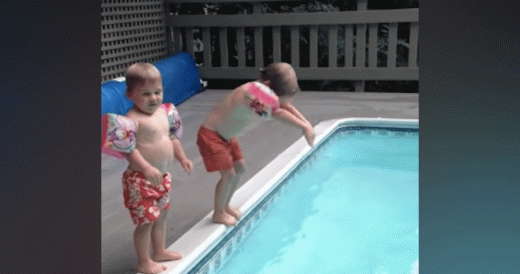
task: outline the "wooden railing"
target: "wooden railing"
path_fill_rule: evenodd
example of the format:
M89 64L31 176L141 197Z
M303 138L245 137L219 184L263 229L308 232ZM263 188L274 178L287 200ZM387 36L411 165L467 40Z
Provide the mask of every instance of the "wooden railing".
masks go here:
M274 13L261 13L262 6L259 2L269 2L273 0L251 1L246 3L254 3L254 14L216 15L180 15L170 14L166 8L166 24L170 54L186 49L195 57L194 32L202 32L202 60L200 68L201 76L206 79L257 79L260 68L266 64L264 57L264 27L272 27L272 62L282 62L282 44L281 27L290 27L290 61L300 80L355 80L355 90L360 91L364 90L364 80L418 80L418 9L374 10L367 10L367 0L357 0L357 10L336 12ZM407 64L397 66L398 28L399 23L410 23L409 31ZM378 26L382 23L388 23L387 56L386 66L378 64ZM326 67L318 65L318 27L328 30L328 63ZM302 58L308 58L308 66L300 66L300 27L309 27L309 55ZM254 65L246 65L245 28L254 28ZM211 52L210 29L219 29L219 44L220 52ZM344 37L344 62L338 63L338 33L340 29L346 32L340 36ZM238 66L230 66L230 48L236 47ZM165 0L166 7L170 3L207 3L209 0L187 0L175 1ZM228 28L236 31L236 44L230 44L228 37ZM219 2L247 2L244 0L224 0ZM213 61L215 57L220 58L215 65Z

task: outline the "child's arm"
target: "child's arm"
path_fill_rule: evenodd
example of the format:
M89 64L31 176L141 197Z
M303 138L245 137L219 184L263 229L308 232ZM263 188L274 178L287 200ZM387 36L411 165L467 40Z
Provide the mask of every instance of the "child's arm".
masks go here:
M290 124L298 127L302 129L304 135L307 141L310 146L313 146L314 140L314 131L311 125L307 120L303 120L299 118L295 115L287 110L283 108L278 108L271 114L277 118L282 121L286 122Z
M297 127L301 128L308 143L308 144L312 146L314 141L314 131L311 124L292 106L286 107L280 106L274 110L271 114L281 120ZM239 92L236 93L236 101L246 106L251 107L251 102L254 102L254 97L252 97L248 90L246 85L242 85L244 86L239 87ZM263 115L264 113L261 114L257 112L257 114Z
M179 162L184 170L188 173L193 169L193 163L189 160L184 151L179 139L175 138L176 137L171 137L172 144L174 149L174 156Z
M150 164L141 154L138 149L134 149L131 153L122 153L126 158L133 166L137 166L142 172L145 176L148 181L155 185L158 185L162 183L162 173L155 167Z
M182 135L183 131L183 127L181 119L179 114L175 106L171 103L164 103L160 106L163 107L166 112L168 119L170 128L169 131L169 136L172 143L174 156L179 162L184 170L189 173L193 169L193 165L191 161L187 157L183 149L179 139Z
M138 128L138 123L128 116L124 116L111 113L103 114L102 125L102 152L104 148L109 153L119 158L125 158L129 161L130 166L134 167L145 175L146 179L152 183L159 184L162 182L162 176L161 172L147 161L136 147L136 135Z
M306 123L310 124L310 123L292 104L284 104L286 105L281 105L280 107L288 111L298 118Z

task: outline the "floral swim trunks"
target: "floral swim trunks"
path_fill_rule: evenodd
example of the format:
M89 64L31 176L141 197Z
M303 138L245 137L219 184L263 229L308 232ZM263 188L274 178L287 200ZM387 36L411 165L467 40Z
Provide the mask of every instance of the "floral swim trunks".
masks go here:
M165 173L163 176L163 183L160 185L152 185L140 171L127 170L123 173L122 178L124 202L125 206L129 209L132 220L136 225L140 225L152 222L159 217L161 209L169 209L170 207L168 192L171 188L171 177L170 173Z

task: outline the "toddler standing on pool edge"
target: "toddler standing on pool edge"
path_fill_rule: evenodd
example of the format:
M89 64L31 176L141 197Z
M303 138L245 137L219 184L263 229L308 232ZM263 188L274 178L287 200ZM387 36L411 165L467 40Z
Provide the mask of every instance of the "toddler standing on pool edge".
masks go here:
M173 117L174 106L170 104L162 104L163 98L163 90L160 72L156 67L148 63L136 63L128 68L126 75L127 90L125 95L135 103L125 116L117 116L118 121L113 123L121 126L110 132L115 136L111 140L112 147L125 148L120 150L129 162L128 168L122 176L124 201L136 226L134 233L134 244L138 259L137 268L139 272L148 273L161 273L167 268L158 262L177 260L183 257L178 253L165 249L166 231L166 218L170 205L168 195L171 185L171 175L167 170L172 166L174 158L178 160L185 171L190 172L194 166L185 154L180 142L173 133L175 129L175 123ZM150 244L154 253L150 256ZM177 125L181 126L179 118Z
M240 146L235 135L241 131L250 121L251 116L255 114L269 118L271 115L301 129L309 145L313 146L314 136L314 131L312 126L298 110L291 104L299 89L294 69L288 63L273 63L261 71L259 82L250 82L236 88L220 102L216 106L203 123L198 132L197 145L202 156L205 167L208 172L220 171L221 177L216 186L214 204L213 222L234 226L242 213L229 205L232 196L237 188L239 180L245 169L245 163Z

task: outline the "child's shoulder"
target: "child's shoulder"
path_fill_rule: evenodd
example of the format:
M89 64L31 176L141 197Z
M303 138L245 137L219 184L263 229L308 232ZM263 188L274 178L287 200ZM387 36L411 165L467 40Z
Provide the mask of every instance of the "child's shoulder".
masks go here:
M235 94L236 93L240 93L247 92L249 88L250 85L254 83L253 80L252 82L248 82L241 85L234 89Z
M248 82L246 83L241 85L235 88L232 92L231 97L233 98L233 102L238 103L246 104L247 103L246 101L248 97L249 99L249 86L254 82Z
M128 110L126 114L123 115L126 117L131 118L135 118L138 114L138 112L133 108L132 108Z
M252 93L254 93L254 90L259 89L259 88L263 90L265 89L269 90L269 88L263 84L257 81L251 81L241 85L236 88L235 87L234 93L239 94L243 96L250 97L248 96Z
M128 119L131 120L134 125L136 132L138 131L140 127L139 128L140 122L140 117L138 112L133 108L132 108L123 116Z

